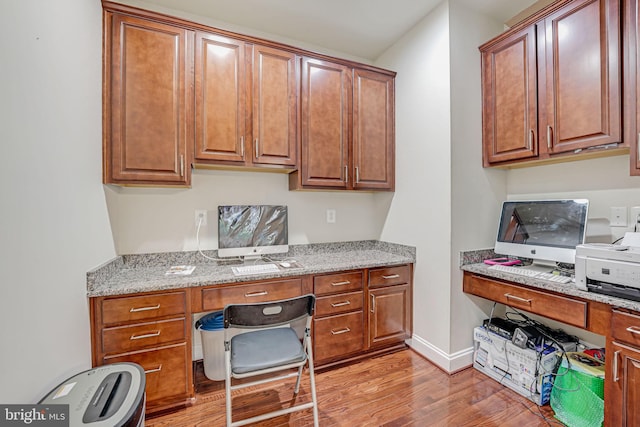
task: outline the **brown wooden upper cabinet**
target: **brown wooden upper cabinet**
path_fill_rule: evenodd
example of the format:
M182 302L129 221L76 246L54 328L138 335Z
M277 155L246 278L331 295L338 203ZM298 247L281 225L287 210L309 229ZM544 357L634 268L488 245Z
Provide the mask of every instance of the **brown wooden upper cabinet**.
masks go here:
M394 125L394 82L395 74L359 69L338 63L303 56L301 71L301 151L299 170L290 175L290 189L394 190L394 185L395 132Z
M296 55L290 52L253 44L214 34L197 32L195 56L195 102L196 120L195 159L196 163L224 164L246 166L276 165L294 167L296 163L297 130L297 100Z
M624 95L623 102L625 103L624 116L624 121L625 125L624 134L625 140L629 141L630 149L630 175L640 176L640 86L638 82L640 70L640 27L637 20L640 19L640 2L637 0L629 0L624 2L624 23L623 40L624 46L623 50L627 55L625 66Z
M105 183L127 185L190 186L192 164L291 173L290 189L394 190L394 72L350 61L330 57L274 42L217 29L162 14L103 0L104 17L103 178Z
M193 47L193 32L173 26L125 15L105 13L105 36L103 142L103 182L123 185L136 184L190 185L190 169L188 165L193 140L192 107L193 101L191 65L191 54Z
M621 55L620 50L621 17L619 0L562 0L554 3L510 30L481 46L483 98L483 166L501 166L535 160L546 160L560 156L564 161L575 158L574 154L597 151L611 153L622 147L628 147L628 143L622 143Z

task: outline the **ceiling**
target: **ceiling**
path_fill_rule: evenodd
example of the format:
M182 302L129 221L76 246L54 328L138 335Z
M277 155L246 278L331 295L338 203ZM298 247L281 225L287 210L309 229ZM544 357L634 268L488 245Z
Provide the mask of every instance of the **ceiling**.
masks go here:
M400 38L443 0L144 0L145 3L201 16L296 41L373 61L383 52ZM504 22L535 2L535 0L449 0L455 1L494 17L500 22Z

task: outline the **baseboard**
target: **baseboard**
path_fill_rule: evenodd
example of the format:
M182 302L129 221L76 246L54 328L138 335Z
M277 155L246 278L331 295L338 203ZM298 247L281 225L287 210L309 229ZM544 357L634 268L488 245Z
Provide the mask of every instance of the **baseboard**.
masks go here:
M451 354L445 352L417 335L413 335L411 340L407 342L410 347L446 372L450 373L450 374L466 368L472 366L473 362L473 346Z

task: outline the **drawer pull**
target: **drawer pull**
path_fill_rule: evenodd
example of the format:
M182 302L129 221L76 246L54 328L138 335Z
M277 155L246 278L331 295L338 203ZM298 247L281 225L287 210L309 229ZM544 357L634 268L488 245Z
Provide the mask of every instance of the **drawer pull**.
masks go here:
M349 305L352 303L349 301L345 301L343 302L335 303L331 303L331 306L334 307L339 307Z
M614 383L618 381L619 380L618 369L618 358L620 351L619 349L617 352L616 350L614 354L613 367L613 381Z
M162 368L162 364L161 364L156 368L155 368L143 371L145 372L145 374L155 373L156 372L160 372Z
M346 327L344 329L336 330L338 331L331 330L331 334L333 335L337 335L350 332L351 331L350 328Z
M640 336L640 328L635 326L631 326L627 328L626 327L626 332L627 331L634 334L639 334Z
M133 306L130 310L131 313L138 312L153 310L155 310L159 309L161 305L159 304L158 304L154 306L141 307L139 308L133 308Z
M342 286L350 284L351 282L347 280L347 281L336 282L332 282L331 285L334 286Z
M132 335L130 338L130 340L135 340L149 338L160 336L161 332L160 330L154 332L140 335Z
M371 295L371 306L370 311L371 313L375 313L375 295Z
M390 275L386 275L388 276L383 275L382 278L386 279L386 280L399 278L401 276L398 274L394 274Z
M505 293L504 295L508 300L511 299L528 304L530 305L532 301L531 299L527 299L523 298L513 295L509 294L510 293Z
M268 295L268 292L266 291L256 291L258 292L253 292L245 293L245 297L254 297Z

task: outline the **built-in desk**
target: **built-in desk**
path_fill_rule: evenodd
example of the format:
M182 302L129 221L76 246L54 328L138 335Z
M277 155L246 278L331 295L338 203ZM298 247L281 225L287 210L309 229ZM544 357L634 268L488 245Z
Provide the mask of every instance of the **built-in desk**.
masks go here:
M465 293L501 303L517 309L552 319L602 335L606 337L605 416L605 426L640 426L640 396L637 385L640 381L640 302L605 296L577 289L574 284L562 284L491 270L480 260L496 256L489 251L476 251L462 254L463 288Z
M219 310L231 303L274 301L314 292L318 296L313 328L314 358L317 367L324 368L405 347L404 339L410 338L412 329L412 283L415 248L375 241L293 246L285 258L295 260L302 268L283 268L278 272L258 275L234 276L229 262L221 263L206 259L196 252L132 255L118 257L87 273L87 287L90 306L93 366L126 361L138 363L145 369L147 382L147 412L155 412L191 403L195 397L192 355L192 323L194 314ZM164 273L174 265L195 265L197 269L189 276L169 276ZM207 256L216 257L214 251Z

